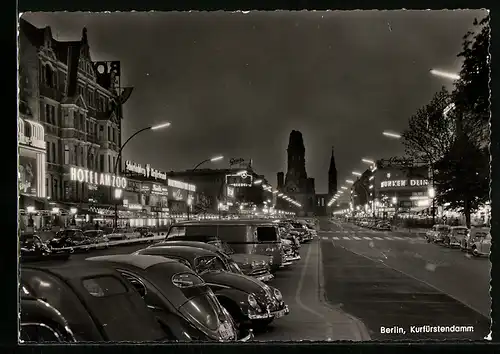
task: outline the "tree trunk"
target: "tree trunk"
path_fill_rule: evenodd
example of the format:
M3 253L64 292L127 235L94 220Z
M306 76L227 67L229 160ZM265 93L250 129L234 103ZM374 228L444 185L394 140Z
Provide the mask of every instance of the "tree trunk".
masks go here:
M471 224L471 213L468 199L465 199L464 204L464 211L466 223L467 228L469 228L470 230Z

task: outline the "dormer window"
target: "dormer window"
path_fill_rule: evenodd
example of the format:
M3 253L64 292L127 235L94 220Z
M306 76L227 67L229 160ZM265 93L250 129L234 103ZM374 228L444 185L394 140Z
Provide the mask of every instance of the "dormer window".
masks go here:
M54 87L54 76L53 78L54 73L49 65L46 65L45 68L45 82L47 86L51 88Z

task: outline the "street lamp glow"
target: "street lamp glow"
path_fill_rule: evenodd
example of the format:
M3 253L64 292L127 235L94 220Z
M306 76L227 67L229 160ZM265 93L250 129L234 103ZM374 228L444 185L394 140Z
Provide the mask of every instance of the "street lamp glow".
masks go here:
M283 195L283 193L279 193L278 196L278 197L282 197Z
M275 194L278 193L278 190L275 190L271 193Z
M57 207L53 207L52 209L52 213L57 214L59 213L60 209Z
M354 183L354 181L349 179L347 179L346 182L352 184Z
M362 173L355 171L353 171L352 174L356 176L362 176Z
M374 161L369 159L364 158L363 157L362 162L370 164L372 164L372 165L376 163Z
M341 189L347 190L348 188L344 186L342 186Z
M35 211L35 207L33 206L28 206L26 209L28 213L34 213Z
M431 69L430 72L432 75L448 79L455 81L460 79L460 77L459 75L455 73L447 72L435 69Z
M392 203L395 204L397 203L397 197L392 197Z
M168 127L172 124L170 122L166 122L166 123L159 124L151 127L151 130L155 130L167 127Z
M70 210L71 214L76 214L77 212L77 208L71 208Z
M263 181L262 179L258 179L254 181L254 184L257 185L261 184Z
M401 137L401 135L397 133L394 133L385 131L384 130L383 135L391 138L400 139Z
M224 158L221 154L221 156L217 156L210 159L211 163L212 162L218 161L223 159Z
M428 194L430 198L434 198L435 196L435 189L432 187L430 187L428 191Z
M241 176L242 175L246 175L247 173L247 171L245 170L243 170L238 172L237 171L236 175Z

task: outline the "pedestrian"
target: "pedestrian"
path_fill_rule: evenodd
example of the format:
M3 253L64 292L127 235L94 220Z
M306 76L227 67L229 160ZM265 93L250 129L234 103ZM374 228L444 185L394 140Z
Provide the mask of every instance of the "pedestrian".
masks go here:
M99 223L100 222L96 221L95 226L95 230L99 230Z

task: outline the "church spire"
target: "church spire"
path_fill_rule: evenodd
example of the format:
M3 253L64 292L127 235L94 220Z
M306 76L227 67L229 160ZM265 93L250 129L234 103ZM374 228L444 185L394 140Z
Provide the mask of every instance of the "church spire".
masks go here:
M337 193L337 171L335 163L334 148L333 146L332 146L329 170L328 171L328 193L331 197L332 196Z

